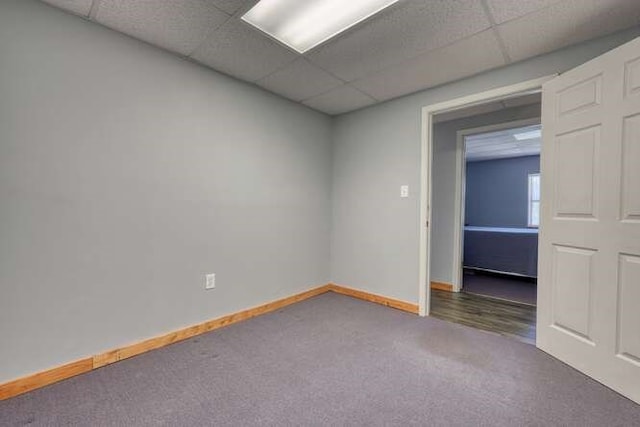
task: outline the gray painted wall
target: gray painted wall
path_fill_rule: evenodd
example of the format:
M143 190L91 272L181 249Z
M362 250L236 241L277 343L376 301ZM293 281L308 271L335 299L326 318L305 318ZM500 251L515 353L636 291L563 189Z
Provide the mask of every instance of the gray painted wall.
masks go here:
M455 226L455 219L453 214L455 210L456 160L457 135L458 131L484 126L540 117L540 104L511 108L495 112L439 123L434 126L433 137L433 149L432 214L431 280L446 283L453 283L454 238Z
M333 158L334 164L331 269L332 280L368 291L413 302L418 302L418 282L419 212L421 108L424 106L570 69L639 35L640 29L630 30L524 61L463 80L414 94L338 117L335 122ZM410 198L399 199L399 187L402 183L410 186Z
M466 182L465 221L468 225L496 227L528 227L528 174L540 172L540 155L472 162L468 162L466 168Z
M331 150L331 118L251 86L236 81L132 39L34 1L4 0L0 1L0 321L0 383L4 381L309 289L329 281ZM204 291L204 273L217 272L217 289Z

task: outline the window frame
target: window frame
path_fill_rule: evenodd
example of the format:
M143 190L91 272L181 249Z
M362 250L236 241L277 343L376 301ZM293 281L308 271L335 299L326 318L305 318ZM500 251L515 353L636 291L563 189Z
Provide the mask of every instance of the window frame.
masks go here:
M541 191L540 173L538 172L536 173L529 173L527 182L528 190L528 196L527 200L528 210L528 214L527 223L529 228L540 228L540 189ZM533 200L532 195L532 178L538 177L538 199ZM532 224L532 208L534 202L538 202L538 224Z

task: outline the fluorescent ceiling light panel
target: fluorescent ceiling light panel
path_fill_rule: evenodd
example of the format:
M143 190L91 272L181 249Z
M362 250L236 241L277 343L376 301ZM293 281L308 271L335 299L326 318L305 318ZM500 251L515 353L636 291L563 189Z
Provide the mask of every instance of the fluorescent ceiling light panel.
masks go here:
M326 41L398 1L399 0L261 0L255 6L242 16L242 20L254 26L297 51L302 53Z
M540 128L535 130L529 131L515 134L513 135L516 139L520 141L523 140L536 139L541 137L541 132Z

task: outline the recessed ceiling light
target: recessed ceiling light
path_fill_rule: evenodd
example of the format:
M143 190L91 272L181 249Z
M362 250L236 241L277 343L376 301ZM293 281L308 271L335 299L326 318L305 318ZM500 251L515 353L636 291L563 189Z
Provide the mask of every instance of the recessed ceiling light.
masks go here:
M541 132L540 128L535 130L530 131L514 134L513 136L518 140L526 140L540 138L541 136Z
M261 0L255 6L242 16L242 20L254 26L297 51L303 53L331 38L398 1L399 0Z

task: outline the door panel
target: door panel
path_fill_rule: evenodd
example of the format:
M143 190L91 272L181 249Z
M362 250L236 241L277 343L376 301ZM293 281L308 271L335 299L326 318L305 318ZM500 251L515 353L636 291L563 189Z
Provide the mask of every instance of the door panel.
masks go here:
M640 335L637 331L640 324L640 311L638 308L638 301L640 301L640 287L636 285L640 282L640 256L624 255L620 255L620 276L618 306L619 318L619 325L617 341L617 353L626 361L632 363L640 364Z
M640 150L640 114L624 118L622 158L623 158L623 167L621 168L622 178L622 218L627 221L632 220L640 221L640 191L637 189L640 182Z
M629 60L625 65L625 95L627 97L640 94L640 59Z
M559 330L567 334L577 337L592 344L590 323L593 280L593 263L596 252L594 250L554 245L554 260L553 299L552 303L553 315L552 325Z
M543 143L541 157L542 198L539 252L539 264L537 346L640 404L640 39L636 39L550 81L543 88Z
M597 106L601 105L601 97L602 75L597 75L584 81L572 84L571 86L559 92L557 96L558 100L558 114L561 116L566 116L577 112L584 111Z
M555 217L576 218L596 218L597 190L597 162L600 140L600 125L588 128L577 130L558 136L555 143L556 159L554 167L556 177L555 186L556 202Z

